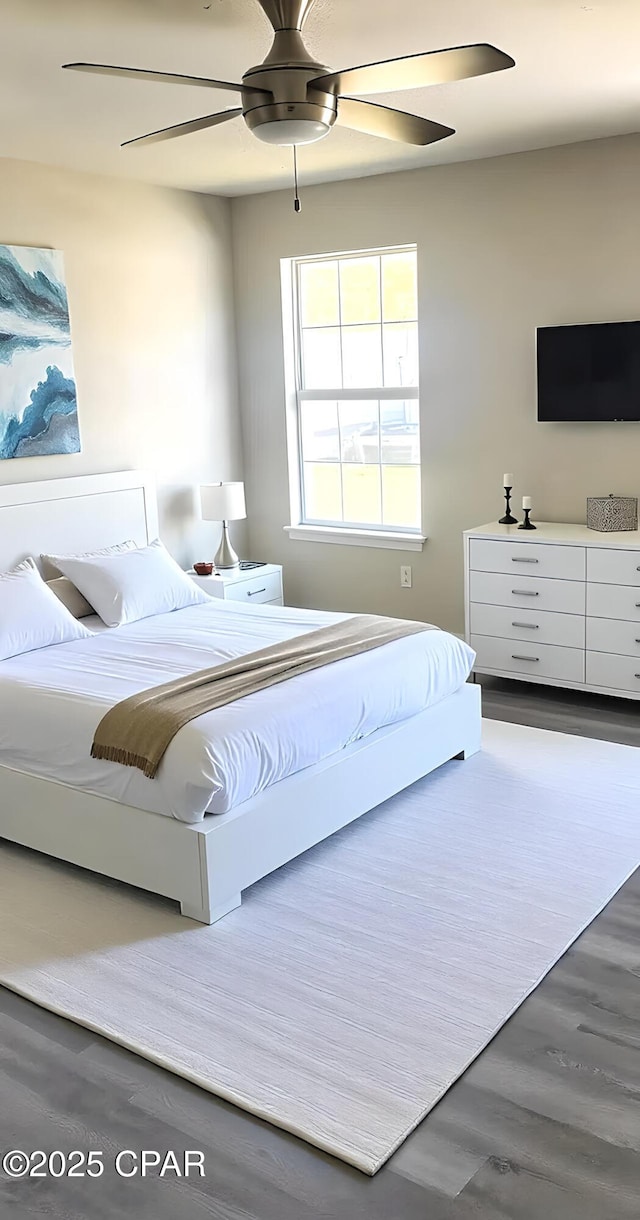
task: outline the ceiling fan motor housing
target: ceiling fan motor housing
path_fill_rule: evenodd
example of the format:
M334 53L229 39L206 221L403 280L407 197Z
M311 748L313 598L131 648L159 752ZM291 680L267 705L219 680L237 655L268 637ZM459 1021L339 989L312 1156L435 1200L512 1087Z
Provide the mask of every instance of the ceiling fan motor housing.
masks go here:
M308 88L308 82L328 71L327 67L316 61L308 54L298 29L276 30L273 46L263 64L250 69L243 77L242 102L245 122L255 136L267 143L281 145L301 144L315 142L328 134L337 118L337 100L334 94Z

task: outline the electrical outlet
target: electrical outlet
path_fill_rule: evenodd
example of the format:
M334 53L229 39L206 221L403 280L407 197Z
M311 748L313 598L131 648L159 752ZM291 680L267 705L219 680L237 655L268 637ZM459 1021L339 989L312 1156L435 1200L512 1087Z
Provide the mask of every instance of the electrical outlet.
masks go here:
M408 565L402 565L400 569L400 583L402 588L412 588L412 568Z

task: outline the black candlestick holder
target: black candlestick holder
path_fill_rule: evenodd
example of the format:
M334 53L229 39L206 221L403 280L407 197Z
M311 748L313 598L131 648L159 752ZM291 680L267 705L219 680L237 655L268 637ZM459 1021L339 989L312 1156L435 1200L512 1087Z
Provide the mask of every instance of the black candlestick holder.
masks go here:
M523 509L525 516L524 521L520 524L518 528L522 530L535 530L537 527L529 520L530 509Z
M512 487L504 487L506 506L506 514L499 521L500 524L510 525L517 524L517 519L510 513L510 504Z

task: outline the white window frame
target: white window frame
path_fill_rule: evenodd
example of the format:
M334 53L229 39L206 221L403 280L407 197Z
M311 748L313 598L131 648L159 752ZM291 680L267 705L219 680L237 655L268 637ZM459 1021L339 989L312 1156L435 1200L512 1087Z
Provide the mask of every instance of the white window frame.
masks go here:
M414 244L358 251L335 252L281 260L281 278L286 406L287 447L290 495L290 523L283 528L291 539L414 551L421 551L426 538L421 528L386 526L371 523L305 522L303 515L302 449L300 421L300 405L303 401L370 400L419 400L419 386L346 388L323 390L302 390L301 328L299 314L299 278L301 265L308 261L333 261L340 258L399 253L417 248Z

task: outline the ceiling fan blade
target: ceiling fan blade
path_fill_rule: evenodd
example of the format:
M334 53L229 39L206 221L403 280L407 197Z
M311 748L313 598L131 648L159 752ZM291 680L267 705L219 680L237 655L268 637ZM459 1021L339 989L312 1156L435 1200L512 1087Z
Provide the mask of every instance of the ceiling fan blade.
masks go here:
M318 77L308 82L309 87L337 95L346 94L368 94L418 88L464 79L513 67L515 63L513 58L489 44L474 44L465 46L434 51L357 67Z
M164 128L124 142L121 147L137 144L149 144L189 134L215 126L242 115L242 108L232 108L221 112Z
M220 89L238 92L242 91L242 85L234 83L193 76L135 68L79 62L61 65L64 69L81 71L89 73L102 74L163 83L174 83Z
M454 134L454 129L413 114L357 99L341 97L338 102L337 122L348 127L364 133L415 145L422 146L432 143Z

